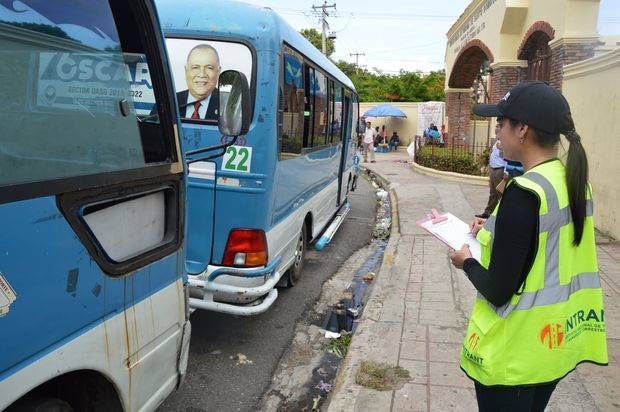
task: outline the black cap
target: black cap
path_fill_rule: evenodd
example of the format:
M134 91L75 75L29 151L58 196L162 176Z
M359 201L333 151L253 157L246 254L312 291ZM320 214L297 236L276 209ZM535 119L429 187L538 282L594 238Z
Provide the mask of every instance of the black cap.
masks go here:
M565 133L572 123L567 120L570 110L568 103L561 93L543 81L524 81L513 88L502 98L498 104L486 104L474 105L473 112L481 117L503 117L519 121L533 128L550 133Z

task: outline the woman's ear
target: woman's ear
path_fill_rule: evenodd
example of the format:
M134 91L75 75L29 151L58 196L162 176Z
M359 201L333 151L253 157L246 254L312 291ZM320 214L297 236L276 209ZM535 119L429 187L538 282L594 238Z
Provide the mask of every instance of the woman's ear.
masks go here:
M528 125L521 123L520 123L517 133L519 137L519 140L522 144L527 137L529 130L530 130Z

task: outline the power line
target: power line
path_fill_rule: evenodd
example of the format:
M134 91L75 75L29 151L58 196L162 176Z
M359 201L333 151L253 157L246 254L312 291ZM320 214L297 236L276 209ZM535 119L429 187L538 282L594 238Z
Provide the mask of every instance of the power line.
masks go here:
M391 49L387 50L383 50L369 51L366 53L371 54L378 54L391 52L403 50L407 50L417 48L429 46L444 43L446 42L443 40L441 41L440 41L429 43L416 45L400 48Z
M341 11L332 14L331 17L336 18L343 18L352 17L364 19L368 18L373 19L393 19L398 20L407 19L448 20L453 21L459 16L451 15L416 14L386 13L373 13L350 11ZM277 11L282 14L302 14L306 13L306 10L300 9L276 7L271 7L272 9ZM313 6L313 8L321 8L321 6Z

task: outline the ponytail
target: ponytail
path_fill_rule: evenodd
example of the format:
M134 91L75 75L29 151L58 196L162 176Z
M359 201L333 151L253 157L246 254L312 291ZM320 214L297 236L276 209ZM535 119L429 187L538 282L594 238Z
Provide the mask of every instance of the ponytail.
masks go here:
M566 181L568 189L569 203L574 229L574 234L573 245L578 246L582 239L586 215L586 193L588 181L588 165L586 153L581 143L581 138L574 128L570 128L567 132L562 132L566 137L569 142L569 145L566 168L567 168Z

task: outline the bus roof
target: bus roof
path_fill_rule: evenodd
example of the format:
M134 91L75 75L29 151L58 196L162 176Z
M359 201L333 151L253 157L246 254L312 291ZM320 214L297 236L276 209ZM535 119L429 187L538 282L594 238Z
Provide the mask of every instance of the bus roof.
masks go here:
M241 39L249 42L258 50L271 50L278 51L283 40L318 65L350 89L355 90L353 83L335 64L318 50L305 38L270 8L256 6L241 2L228 0L185 0L180 8L178 0L156 0L162 28L166 34L196 36L207 36L233 38Z

